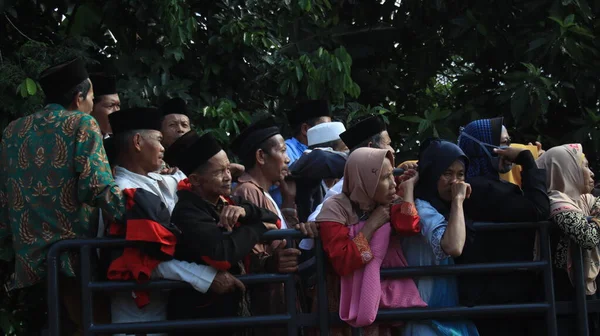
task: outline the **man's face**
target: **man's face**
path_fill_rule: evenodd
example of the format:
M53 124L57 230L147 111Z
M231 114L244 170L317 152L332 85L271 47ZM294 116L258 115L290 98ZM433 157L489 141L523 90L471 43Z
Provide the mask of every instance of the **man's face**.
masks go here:
M182 114L169 114L164 117L162 124L162 133L164 137L163 142L164 147L168 147L180 137L191 130L190 121L186 115Z
M287 154L287 148L283 137L279 134L266 141L275 141L276 145L267 152L263 153L264 163L263 168L263 172L268 179L274 183L282 181L288 173L289 170L288 165L290 160Z
M112 130L109 121L108 116L112 113L120 110L120 100L118 94L111 94L107 95L103 95L96 98L91 115L96 119L99 124L101 131L105 134L112 134Z
M348 152L349 150L345 143L344 143L341 139L337 141L335 146L333 149L334 151L343 152Z
M150 172L154 172L160 169L163 165L164 148L161 143L163 139L161 132L154 130L148 130L136 136L136 147L141 155L140 164L145 171Z
M94 97L93 85L89 79L88 80L90 83L90 90L89 90L87 95L85 98L81 95L77 97L77 110L89 114L91 113L93 109L94 103L93 101Z
M216 198L219 196L229 196L231 192L231 185L232 179L230 169L230 162L225 151L222 150L209 159L201 171L190 174L190 181L194 186L198 186L207 197Z
M318 118L315 123L313 127L317 125L325 123L329 123L333 121L332 120L331 117L327 116L323 116L319 118Z
M320 124L332 122L332 121L331 117L327 116L324 116L317 118L312 126L311 125L307 123L303 123L301 126L301 131L304 137L305 136L306 138L309 129L315 126Z
M376 145L377 148L383 149L387 149L392 151L392 153L395 153L395 151L393 147L391 145L391 139L387 130L385 130L381 132L381 139L379 143L377 144Z

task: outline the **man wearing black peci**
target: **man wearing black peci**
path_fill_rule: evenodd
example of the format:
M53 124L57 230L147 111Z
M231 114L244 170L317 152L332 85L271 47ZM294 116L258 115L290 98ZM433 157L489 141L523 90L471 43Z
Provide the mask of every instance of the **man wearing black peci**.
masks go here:
M199 136L193 130L180 138L169 147L166 157L171 158L169 164L179 167L188 178L180 182L178 194L179 200L172 214L172 222L182 231L181 238L177 244L175 256L181 260L209 265L223 271L228 271L237 275L247 273L253 248L261 239L262 234L271 229L277 229L280 220L274 213L256 206L240 197L230 196L232 180L230 170L230 163L227 155L210 134ZM246 294L242 291L219 294L214 293L202 294L190 289L180 289L172 292L169 301L169 319L215 318L230 316L249 316L249 302ZM202 335L233 335L237 330L219 328L219 330L203 331ZM190 330L171 335L194 335L198 333Z

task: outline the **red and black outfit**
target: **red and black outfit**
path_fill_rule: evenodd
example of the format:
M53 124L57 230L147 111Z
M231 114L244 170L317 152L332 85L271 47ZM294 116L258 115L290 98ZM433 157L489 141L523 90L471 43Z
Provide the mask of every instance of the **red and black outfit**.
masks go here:
M169 211L159 197L148 191L139 189L124 189L123 193L125 198L126 210L124 217L124 222L114 222L109 225L108 236L124 238L129 241L136 242L134 247L127 247L113 252L112 261L109 267L107 277L111 280L134 280L138 282L144 282L149 280L152 273L159 264L164 261L172 260L175 253L175 247L179 230L171 224ZM133 296L137 305L140 309L149 303L149 294L144 291L134 291Z
M172 214L171 221L183 232L176 248L175 257L180 260L208 265L222 271L227 271L235 275L247 273L250 260L254 246L261 241L261 237L267 230L263 222L278 224L280 220L273 212L259 207L238 197L221 197L216 204L212 204L189 190L179 190L178 195L178 202ZM169 299L168 314L170 319L213 318L231 316L238 316L240 306L243 296L240 292L220 295L209 292L205 294L200 293L191 289L179 289L171 292ZM226 234L224 229L218 226L221 209L227 205L236 205L244 208L246 214L239 222L230 234ZM235 331L221 328L215 331L202 331L202 335L223 335L230 334ZM171 335L188 335L184 332ZM189 335L198 333L190 332Z

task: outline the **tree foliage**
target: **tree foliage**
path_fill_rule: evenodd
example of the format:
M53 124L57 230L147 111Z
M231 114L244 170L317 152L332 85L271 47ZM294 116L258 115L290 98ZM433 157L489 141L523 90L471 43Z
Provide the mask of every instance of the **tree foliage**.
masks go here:
M227 0L205 1L183 0L106 0L18 0L4 4L0 18L0 71L1 127L14 118L31 113L43 104L43 95L37 82L38 72L51 64L77 56L84 57L91 71L105 71L118 76L118 87L124 106L159 105L169 97L180 97L188 101L196 128L213 132L224 142L257 115L272 112L284 123L285 113L301 98L323 98L331 101L339 118L347 121L366 113L382 113L389 120L390 132L401 158L412 157L420 140L433 135L456 140L458 127L478 118L502 116L516 142L541 141L546 147L567 142L582 142L592 163L600 146L598 83L600 69L599 20L600 2L588 0L461 1L457 0L420 1L416 0ZM0 321L6 321L7 308L0 308Z

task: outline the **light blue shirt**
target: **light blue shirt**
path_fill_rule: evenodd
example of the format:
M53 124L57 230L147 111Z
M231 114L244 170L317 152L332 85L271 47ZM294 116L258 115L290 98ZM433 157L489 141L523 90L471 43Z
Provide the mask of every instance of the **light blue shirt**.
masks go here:
M285 141L285 142L287 146L287 154L290 159L290 161L289 166L290 166L297 160L301 157L304 152L304 151L308 149L308 148L307 144L306 146L295 138L293 137L289 139Z

